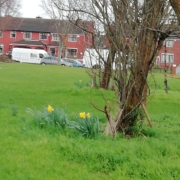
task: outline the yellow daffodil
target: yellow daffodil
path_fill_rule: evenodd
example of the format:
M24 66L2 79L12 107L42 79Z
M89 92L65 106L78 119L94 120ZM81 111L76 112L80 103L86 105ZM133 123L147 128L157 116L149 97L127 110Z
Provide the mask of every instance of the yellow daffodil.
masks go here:
M86 116L88 118L90 118L90 113L87 113Z
M53 107L49 105L48 104L47 111L50 112L54 111Z
M79 80L80 84L82 81L83 80Z
M79 114L80 118L83 118L83 120L86 116L85 112L83 112Z

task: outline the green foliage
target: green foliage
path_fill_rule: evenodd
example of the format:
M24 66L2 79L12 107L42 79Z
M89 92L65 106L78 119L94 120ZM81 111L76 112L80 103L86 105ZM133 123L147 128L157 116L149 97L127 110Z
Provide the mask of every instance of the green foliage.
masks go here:
M134 126L130 126L126 128L128 129L126 129L128 133L134 137L139 136L143 135L142 134L143 126L143 120L138 120L136 121Z
M51 129L55 127L59 127L62 129L70 128L71 129L75 129L83 136L87 138L94 138L94 139L98 138L100 129L100 126L98 118L94 117L90 117L90 113L88 113L86 117L82 118L79 117L74 119L76 120L74 121L69 120L65 110L62 108L56 108L54 109L50 106L47 107L49 108L43 108L45 109L41 112L42 111L33 111L32 109L28 108L27 107L26 113L31 115L33 120L38 127L45 129L50 127Z
M63 128L61 129L65 129L67 127L68 123L68 117L64 109L62 108L55 108L52 112L48 112L46 108L41 112L42 111L35 111L35 113L32 109L28 108L26 111L27 113L32 115L33 120L35 121L36 125L42 128L45 128L49 126L57 126Z
M90 83L85 82L81 80L77 81L73 84L77 87L80 88L86 87L90 87Z
M79 131L82 136L89 138L94 138L94 139L98 138L100 129L100 126L99 121L97 117L92 117L88 118L88 117L83 118L77 117L75 121L77 123L74 123L74 128Z
M18 107L15 105L13 105L12 108L12 114L13 116L17 116L18 114Z
M127 117L127 119L130 118L134 118L135 116L136 120L134 121L132 122L134 123L130 122L129 121L130 125L131 126L127 126L125 129L126 133L131 136L133 137L140 136L142 135L141 131L143 130L144 119L146 118L143 110L140 106L139 108L136 109L130 113L129 114Z

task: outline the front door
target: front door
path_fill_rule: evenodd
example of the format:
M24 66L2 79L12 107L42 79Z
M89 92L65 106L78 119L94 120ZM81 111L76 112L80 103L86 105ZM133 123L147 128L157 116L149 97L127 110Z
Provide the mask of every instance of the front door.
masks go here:
M4 52L4 45L2 44L0 44L0 54L3 54Z
M55 53L55 51L56 53L55 48L50 48L50 52L52 56L53 56L57 55Z

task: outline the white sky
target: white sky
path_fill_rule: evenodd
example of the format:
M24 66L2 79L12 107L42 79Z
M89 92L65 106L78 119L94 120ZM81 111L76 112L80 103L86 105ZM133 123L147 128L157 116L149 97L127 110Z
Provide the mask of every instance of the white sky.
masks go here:
M41 0L21 0L22 7L20 13L21 11L21 17L32 18L37 18L35 17L40 16L44 18L47 18L47 16L45 16L45 14L43 10L39 5L41 4Z

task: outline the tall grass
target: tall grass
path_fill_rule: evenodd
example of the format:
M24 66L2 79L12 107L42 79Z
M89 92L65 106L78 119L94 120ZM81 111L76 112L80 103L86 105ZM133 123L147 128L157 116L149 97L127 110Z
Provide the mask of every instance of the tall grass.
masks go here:
M99 108L103 107L104 103L101 95L108 96L108 99L113 99L114 95L111 91L92 89L87 86L80 87L75 84L80 80L86 84L91 81L83 68L75 68L56 66L44 66L28 64L10 63L0 63L0 148L0 179L5 180L24 180L28 179L35 180L67 180L118 179L127 180L131 179L136 180L142 179L151 180L180 180L180 143L179 139L180 131L180 123L179 119L180 115L179 107L180 97L179 93L180 89L179 79L174 79L168 78L169 94L165 94L163 82L164 78L162 74L154 74L155 79L158 87L153 94L153 83L151 83L151 94L148 98L147 103L147 108L153 124L153 128L149 127L145 120L143 127L142 136L130 139L123 137L119 133L117 139L113 139L104 135L102 130L99 139L88 139L81 136L74 132L65 129L64 131L50 128L40 128L35 125L31 117L27 116L26 109L28 108L40 110L48 105L65 109L70 118L78 116L80 112L89 112L99 118L102 125L106 120L103 114L93 108L89 102L89 99L96 103ZM149 81L152 81L151 76Z

